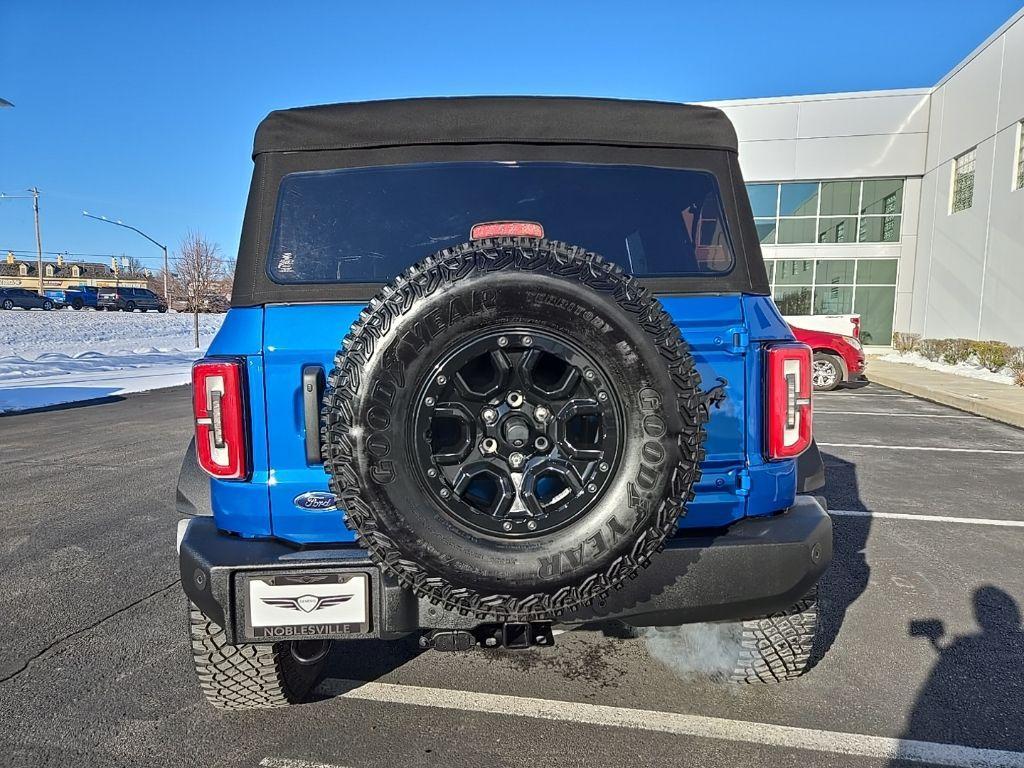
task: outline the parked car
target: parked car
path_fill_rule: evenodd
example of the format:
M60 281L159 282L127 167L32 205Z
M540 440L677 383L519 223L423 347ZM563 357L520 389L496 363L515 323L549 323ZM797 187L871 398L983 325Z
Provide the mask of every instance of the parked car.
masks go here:
M0 308L7 310L18 308L29 309L37 308L49 311L55 307L54 300L44 295L40 296L37 292L22 288L12 287L8 288L0 288Z
M825 481L811 431L811 349L795 340L772 300L738 160L736 134L725 113L710 107L595 99L527 98L451 98L334 105L271 113L256 132L254 175L228 317L193 374L194 436L178 484L180 574L190 606L191 659L208 702L225 709L275 707L299 701L315 687L333 642L418 636L420 648L451 651L547 648L558 630L606 620L637 626L734 622L733 680L766 683L796 678L811 668L818 623L816 584L832 558L832 523L814 493Z
M151 290L143 288L119 287L115 288L99 288L97 296L97 309L112 311L120 310L129 312L154 310L161 313L166 312L168 307L164 299Z
M811 331L820 331L838 334L855 338L861 340L861 318L859 314L844 314L840 315L814 315L782 316L791 327L797 327Z
M94 309L99 309L98 304L98 293L100 289L94 286L80 286L64 291L66 305L76 310L80 310L86 307L90 307Z
M64 308L66 305L66 298L65 291L60 289L45 289L43 293L46 297L51 299L55 308Z
M866 360L862 344L857 338L825 331L801 329L790 325L796 339L811 347L813 352L812 375L812 383L815 391L831 391L842 385L864 380Z

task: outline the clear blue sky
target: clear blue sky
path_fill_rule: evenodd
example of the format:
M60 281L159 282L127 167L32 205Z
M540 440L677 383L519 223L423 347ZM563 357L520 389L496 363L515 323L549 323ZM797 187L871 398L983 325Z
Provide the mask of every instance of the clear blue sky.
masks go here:
M190 2L135 2L0 0L0 95L17 106L0 110L0 190L14 195L35 184L42 190L43 250L156 257L159 252L132 233L82 218L82 209L125 220L176 247L186 229L195 228L219 243L227 256L235 255L251 167L249 153L256 123L271 109L307 104L424 95L505 94L566 94L687 101L932 85L1021 6L1020 0L874 0L810 2L521 2L499 13L494 2ZM0 248L32 249L34 244L30 201L0 201Z

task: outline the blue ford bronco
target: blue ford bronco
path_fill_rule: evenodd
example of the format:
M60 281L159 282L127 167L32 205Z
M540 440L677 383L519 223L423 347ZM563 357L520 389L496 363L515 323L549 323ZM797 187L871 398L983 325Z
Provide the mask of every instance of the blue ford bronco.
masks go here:
M831 522L816 496L825 475L811 435L810 350L795 341L772 300L738 160L736 134L722 111L699 106L599 99L490 97L398 100L292 109L271 113L259 127L230 310L207 355L193 369L195 438L186 455L178 487L180 569L189 604L192 649L200 686L212 705L236 710L301 702L317 684L333 641L417 637L423 649L481 652L551 646L559 631L602 622L638 627L731 621L739 629L733 679L766 683L800 676L816 661L817 583L832 559Z

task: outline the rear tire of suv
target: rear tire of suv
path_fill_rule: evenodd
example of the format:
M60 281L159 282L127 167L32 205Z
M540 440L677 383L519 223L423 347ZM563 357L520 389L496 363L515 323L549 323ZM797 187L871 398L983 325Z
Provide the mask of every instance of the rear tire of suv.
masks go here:
M818 586L814 588L791 608L764 617L742 622L741 649L731 679L736 682L756 684L781 682L802 676L814 666L817 660L812 651L818 629Z
M84 305L83 300L79 299L74 299L71 304L72 308L77 311L83 309Z
M303 702L320 680L327 661L327 654L312 663L302 664L294 656L288 642L268 644L230 644L223 629L206 617L195 605L189 603L190 633L194 665L201 688L208 702L215 708L229 710L264 709L282 707Z
M843 382L843 366L841 361L837 356L822 352L815 352L812 364L812 382L814 391L833 391Z

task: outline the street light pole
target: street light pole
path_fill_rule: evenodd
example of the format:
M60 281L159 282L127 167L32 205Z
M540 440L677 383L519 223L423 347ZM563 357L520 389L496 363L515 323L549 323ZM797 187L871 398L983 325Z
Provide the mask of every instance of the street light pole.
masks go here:
M37 270L39 287L38 292L40 296L44 296L44 288L42 258L42 251L39 210L39 192L38 188L34 187L27 191L32 192L33 200L34 220L37 245Z
M169 267L168 250L167 246L157 241L144 232L137 228L130 225L126 224L119 220L111 220L104 216L96 216L86 211L82 211L82 215L86 217L132 230L163 250L164 265L163 284L163 288L165 300L170 303L168 280Z

